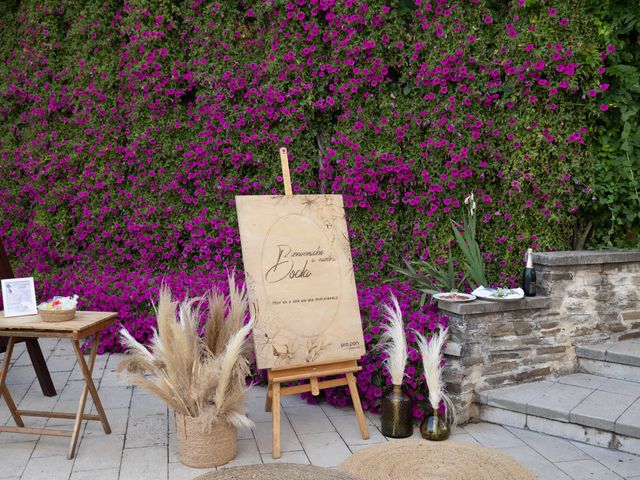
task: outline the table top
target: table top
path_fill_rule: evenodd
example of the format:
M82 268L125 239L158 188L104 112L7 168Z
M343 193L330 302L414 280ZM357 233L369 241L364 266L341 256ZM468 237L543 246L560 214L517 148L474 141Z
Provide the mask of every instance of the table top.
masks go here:
M83 338L107 327L114 323L117 316L117 312L77 311L75 316L72 320L60 322L44 322L39 314L23 316L9 317L4 317L4 311L0 311L0 335L9 336L32 337L68 337L76 339Z

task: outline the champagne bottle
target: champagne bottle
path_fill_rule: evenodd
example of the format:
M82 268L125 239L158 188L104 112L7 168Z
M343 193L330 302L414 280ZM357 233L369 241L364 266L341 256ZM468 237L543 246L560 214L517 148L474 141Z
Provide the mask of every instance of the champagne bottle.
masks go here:
M533 260L532 256L533 252L532 248L528 248L527 253L526 266L523 273L522 287L525 296L532 297L536 295L536 273L533 267Z

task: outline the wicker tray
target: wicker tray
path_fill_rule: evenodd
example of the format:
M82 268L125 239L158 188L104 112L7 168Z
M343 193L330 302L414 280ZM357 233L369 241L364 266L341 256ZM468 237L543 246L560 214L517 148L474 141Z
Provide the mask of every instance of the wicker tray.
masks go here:
M76 312L76 308L69 310L48 310L38 309L38 313L44 322L60 322L72 320L75 316Z

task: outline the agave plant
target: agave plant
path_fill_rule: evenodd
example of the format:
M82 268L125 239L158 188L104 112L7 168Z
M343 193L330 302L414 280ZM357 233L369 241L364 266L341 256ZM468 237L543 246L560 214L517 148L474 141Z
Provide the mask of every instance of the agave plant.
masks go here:
M413 282L416 289L422 292L420 306L424 305L428 295L432 295L439 292L450 292L460 290L467 279L467 274L459 277L454 266L454 260L450 256L446 264L441 266L434 263L422 260L410 261L405 261L405 268L393 266L394 270L403 275Z
M244 324L248 306L245 288L240 290L230 276L229 281L230 291L228 299L219 290L214 290L205 298L184 299L181 303L174 300L168 287L161 286L156 312L158 325L149 348L141 344L124 328L120 332L129 354L118 364L118 371L127 371L130 382L146 389L183 415L200 418L204 428L213 426L221 418L238 427L253 425L245 413L245 379L250 370L246 356L246 339L252 327L252 322ZM204 337L199 334L203 307L208 304L207 318L204 328Z
M465 210L463 224L450 219L457 244L465 258L464 266L470 277L471 281L476 287L482 285L489 285L486 276L484 259L476 239L476 214L475 216L476 205L473 192L463 201L468 208Z

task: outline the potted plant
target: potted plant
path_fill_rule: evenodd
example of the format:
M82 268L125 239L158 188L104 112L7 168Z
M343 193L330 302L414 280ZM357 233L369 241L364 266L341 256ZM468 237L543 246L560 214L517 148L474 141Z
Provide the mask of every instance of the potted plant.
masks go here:
M384 395L381 406L381 432L386 436L396 438L405 438L411 436L413 432L412 413L412 404L411 399L401 388L408 354L402 314L396 296L391 296L392 306L384 304L386 322L383 334L381 338L383 350L386 354L384 365L392 381L393 388Z
M422 359L425 380L427 384L430 407L420 427L422 438L435 441L446 440L449 436L451 429L456 424L456 415L453 403L446 393L442 377L443 373L443 361L442 352L447 337L448 329L440 327L438 331L434 333L430 339L426 339L423 335L414 330L418 341L418 346ZM444 409L444 416L439 415L439 409L442 402Z
M245 355L246 338L253 324L243 325L247 311L246 290L237 288L230 276L228 299L216 289L205 298L186 299L179 303L173 300L170 290L165 286L161 287L156 313L158 326L149 349L136 341L125 328L120 331L128 353L118 366L119 371L126 370L131 383L143 387L173 408L180 461L186 465L199 468L212 467L226 463L235 457L237 450L237 436L236 427L253 425L245 414L245 378L248 373L248 361ZM201 328L203 303L209 304L205 326Z

